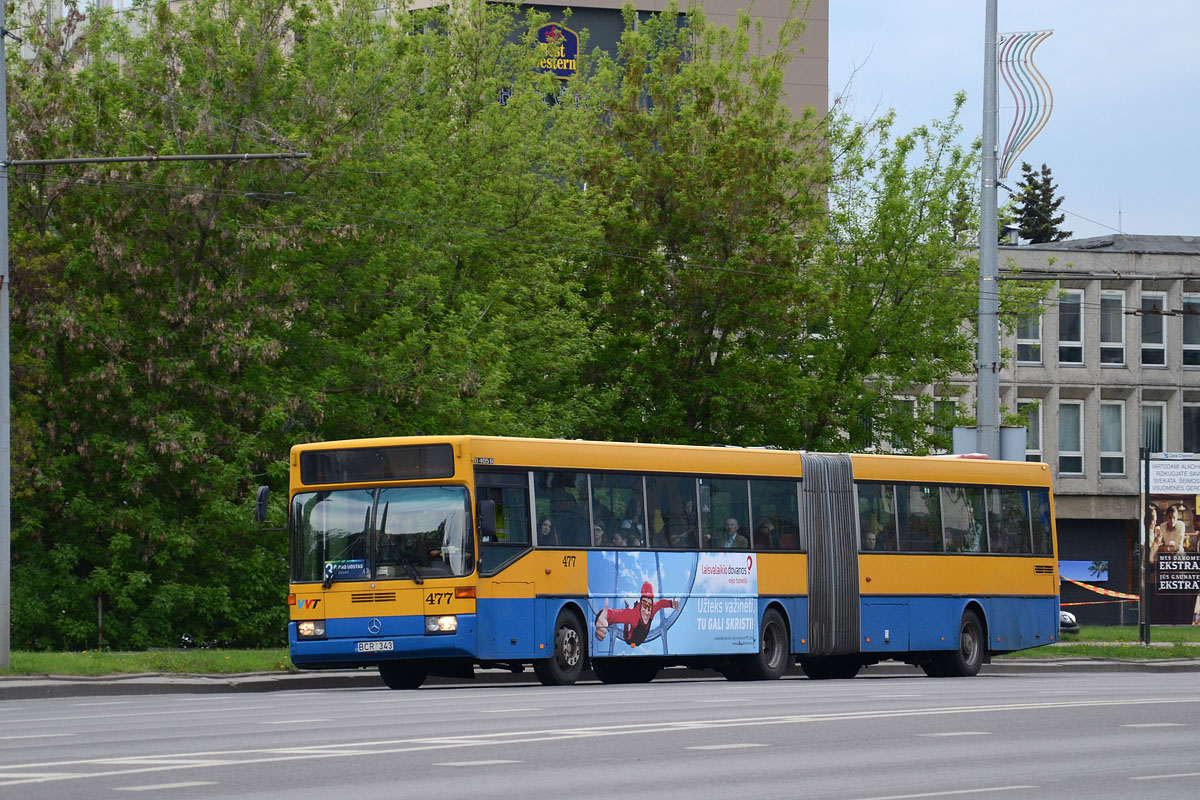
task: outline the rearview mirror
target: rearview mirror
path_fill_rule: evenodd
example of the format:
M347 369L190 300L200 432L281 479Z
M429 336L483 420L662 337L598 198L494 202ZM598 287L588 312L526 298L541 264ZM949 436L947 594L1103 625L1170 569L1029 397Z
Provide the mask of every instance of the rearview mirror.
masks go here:
M482 499L478 501L478 519L481 541L485 543L496 541L497 528L496 521L496 504L494 500L488 499Z
M257 491L254 515L255 521L260 524L264 524L267 520L267 513L269 494L269 486L263 485L258 487Z

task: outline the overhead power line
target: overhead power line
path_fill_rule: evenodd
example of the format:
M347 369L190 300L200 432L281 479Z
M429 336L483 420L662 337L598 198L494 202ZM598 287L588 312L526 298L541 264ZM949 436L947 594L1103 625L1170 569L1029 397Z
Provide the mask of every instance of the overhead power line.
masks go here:
M243 161L277 159L304 159L312 157L310 153L245 153L241 154L196 154L96 157L20 160L4 161L4 167L19 166L41 166L109 163L141 163L195 161Z

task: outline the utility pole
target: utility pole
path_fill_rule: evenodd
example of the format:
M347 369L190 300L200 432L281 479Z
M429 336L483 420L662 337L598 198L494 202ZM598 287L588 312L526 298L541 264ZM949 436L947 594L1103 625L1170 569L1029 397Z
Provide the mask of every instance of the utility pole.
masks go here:
M992 459L1000 458L998 285L997 156L998 143L997 82L998 55L997 0L986 0L982 157L978 326L976 422L977 449Z
M0 669L11 668L11 435L10 398L9 291L10 279L9 250L7 108L6 27L6 3L0 2Z

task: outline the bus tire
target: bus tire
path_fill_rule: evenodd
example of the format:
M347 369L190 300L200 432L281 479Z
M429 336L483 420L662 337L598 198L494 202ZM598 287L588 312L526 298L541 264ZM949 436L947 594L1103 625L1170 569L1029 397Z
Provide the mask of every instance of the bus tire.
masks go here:
M741 668L740 673L746 680L775 680L780 678L786 670L790 653L788 628L781 614L772 608L766 611L761 622L758 653L739 658Z
M857 657L849 656L833 656L829 657L807 658L801 660L800 665L807 678L815 680L848 679L855 678L862 666L860 661Z
M594 674L599 681L606 684L623 684L644 683L652 681L657 675L659 671L659 665L651 660L642 657L614 658L592 659L591 666Z
M394 690L417 689L422 685L428 674L428 667L423 661L400 660L383 662L378 665L379 674L385 685Z
M986 643L982 624L977 614L971 610L966 610L962 616L957 650L937 654L942 673L947 677L972 677L978 674L983 662Z
M573 685L579 678L585 665L585 639L583 633L583 627L577 614L564 608L559 614L554 626L553 653L551 657L534 662L534 671L542 685L553 686Z

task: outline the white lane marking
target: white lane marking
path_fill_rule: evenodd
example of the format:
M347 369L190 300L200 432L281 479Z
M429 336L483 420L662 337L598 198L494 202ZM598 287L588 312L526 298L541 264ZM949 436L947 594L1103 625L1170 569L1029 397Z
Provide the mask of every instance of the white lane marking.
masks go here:
M1119 727L1136 728L1146 728L1169 727L1180 727L1185 726L1181 723L1161 722L1154 723L1146 723L1124 724Z
M1200 704L1200 697L1145 697L1123 700L1082 699L1077 701L1041 702L863 711L837 713L720 719L699 719L676 722L637 723L577 728L517 730L455 737L436 737L353 742L309 748L259 748L164 755L143 758L138 763L155 765L129 769L129 758L83 759L0 766L0 787L22 784L194 768L190 765L163 763L169 759L189 759L200 765L218 765L229 766L319 758L354 756L369 752L375 756L433 750L500 745L507 747L518 744L571 739L669 733L698 729L713 730L771 725L790 725L892 718L920 717L1036 710L1053 711L1065 708L1093 708L1130 706ZM999 787L972 791L1006 791L1012 788L1038 788L1034 787ZM949 792L911 797L938 796L965 792ZM78 770L67 775L61 771L72 767Z
M216 782L198 781L193 782L184 782L152 785L121 787L114 787L114 791L152 791L167 790L210 785L216 785Z
M543 709L532 707L525 708L492 709L482 709L478 710L478 713L507 713L526 712L539 711Z
M77 707L110 706L108 705L125 705L130 703L132 701L106 701L102 702L76 703L71 704L72 706Z
M270 725L288 725L329 722L332 720L325 718L315 718L311 719L281 720L269 720L259 721L259 724Z
M259 706L234 706L226 708L211 708L183 709L173 708L160 711L130 713L118 712L106 714L62 716L52 717L40 717L6 720L5 725L11 725L29 723L58 722L71 722L98 719L131 718L169 716L175 716L181 714L211 714L220 713L224 714L273 708L273 706L261 705Z
M1134 776L1129 779L1131 780L1145 781L1170 779L1189 778L1200 777L1200 772L1186 773L1168 774L1144 776Z
M926 697L926 694L880 694L878 695L869 695L868 698L875 699L895 699L899 698L906 699Z
M1001 792L1033 789L1038 787L1030 785L1014 785L1010 786L986 787L979 788L899 795L879 796L858 799L862 800L913 800L917 798L923 798L940 797L991 792Z
M20 735L0 736L0 740L11 740L32 739L75 736L77 734L69 733L52 733L48 734L38 734Z
M494 759L492 760L464 761L462 762L444 762L436 763L432 766L453 767L488 766L503 764L516 764L524 762L516 760Z
M737 749L767 747L771 745L756 743L731 743L729 744L695 746L691 746L684 748L690 750L703 750L707 751L712 750Z
M976 731L960 731L958 732L948 732L921 734L917 734L918 736L925 737L949 737L968 736L991 735L990 732Z

